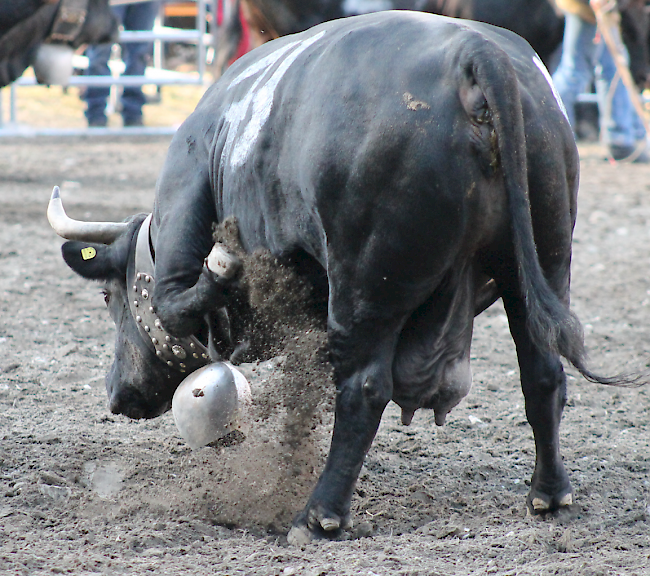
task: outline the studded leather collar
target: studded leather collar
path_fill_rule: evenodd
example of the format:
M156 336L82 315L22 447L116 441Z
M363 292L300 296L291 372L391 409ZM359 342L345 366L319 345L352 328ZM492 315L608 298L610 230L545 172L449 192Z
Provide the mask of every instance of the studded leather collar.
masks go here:
M49 42L73 42L79 34L82 28L87 16L89 0L60 0L60 5L53 24L52 31L47 40Z
M155 351L156 356L170 367L182 373L192 372L210 362L208 349L194 336L177 338L166 332L156 313L151 301L155 285L154 274L154 259L150 242L149 230L152 217L151 213L143 222L138 233L133 256L130 260L127 272L127 291L131 313L145 342L149 347Z

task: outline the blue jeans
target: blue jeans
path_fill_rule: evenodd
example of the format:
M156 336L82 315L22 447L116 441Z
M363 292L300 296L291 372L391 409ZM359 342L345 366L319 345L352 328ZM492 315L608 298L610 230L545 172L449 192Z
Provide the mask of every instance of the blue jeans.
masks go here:
M629 146L634 145L636 141L646 139L645 128L634 107L628 93L620 77L615 88L613 97L610 101L608 96L611 83L617 72L613 57L607 49L603 47L599 61L599 72L596 76L596 89L600 114L600 124L603 130L605 143L622 146Z
M596 81L598 96L603 141L608 145L633 146L636 140L638 127L640 123L624 85L619 81L612 101L610 115L606 117L606 95L616 71L613 59L603 43L595 45L596 25L588 23L574 14L566 14L565 27L561 59L557 69L553 75L554 84L565 105L570 123L575 129L575 105L578 95L584 92L589 86L594 77L595 64L600 63L601 73Z
M156 1L111 7L126 30L151 30L159 11L160 3ZM125 63L124 75L143 75L152 50L152 43L146 42L126 43L121 45L123 59ZM86 115L89 122L106 119L105 108L110 91L109 87L95 87L89 86L83 97L87 104ZM141 118L145 97L140 86L124 87L121 98L122 114L125 121L135 120ZM89 64L86 75L111 75L108 63L111 54L112 44L102 44L87 47L86 53L89 59Z

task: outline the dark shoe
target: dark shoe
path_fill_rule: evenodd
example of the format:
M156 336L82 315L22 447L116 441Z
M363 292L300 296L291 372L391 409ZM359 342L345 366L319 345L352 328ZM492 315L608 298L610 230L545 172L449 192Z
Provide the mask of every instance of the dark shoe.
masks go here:
M97 118L93 118L88 120L88 126L91 127L106 127L107 125L107 118L105 117L99 117Z
M637 152L637 146L631 146L611 145L609 148L610 155L614 160L619 161L630 159L629 161L633 163L650 163L650 158L646 150L641 149L641 151Z
M124 127L136 127L143 126L143 120L142 116L138 116L134 117L123 118L123 123Z

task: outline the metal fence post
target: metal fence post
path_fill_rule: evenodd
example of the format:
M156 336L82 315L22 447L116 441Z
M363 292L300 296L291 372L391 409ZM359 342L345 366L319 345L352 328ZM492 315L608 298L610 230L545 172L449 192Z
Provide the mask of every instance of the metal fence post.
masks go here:
M148 68L144 76L72 76L67 86L132 86L155 85L159 87L166 85L204 85L206 70L206 50L212 43L212 35L206 31L207 3L212 0L194 0L197 9L195 30L186 30L156 25L152 31L121 31L118 43L139 42L143 41L163 44L169 42L183 42L196 45L196 73L187 73L164 70L162 66L162 54L153 67ZM66 129L49 129L27 126L18 126L17 121L17 97L16 86L35 86L37 81L32 77L21 77L9 86L10 94L9 122L4 124L2 104L0 100L0 136L21 136L50 135L109 134L113 135L128 134L132 135L147 134L173 134L175 127L164 128L158 127L100 128ZM129 4L129 0L118 1Z

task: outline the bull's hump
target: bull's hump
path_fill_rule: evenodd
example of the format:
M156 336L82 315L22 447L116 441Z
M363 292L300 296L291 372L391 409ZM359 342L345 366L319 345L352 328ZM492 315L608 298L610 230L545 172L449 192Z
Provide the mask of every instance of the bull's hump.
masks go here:
M234 171L247 163L274 108L274 103L278 101L276 96L283 81L290 71L293 76L303 71L292 70L298 58L309 50L319 52L324 45L345 44L345 38L356 32L374 34L357 19L348 18L345 26L335 26L336 22L328 22L309 31L273 42L266 46L274 45L274 49L264 54L263 48L258 59L253 61L245 68L237 71L232 79L228 79L228 86L226 90L228 105L223 115L223 129L227 131L222 156L222 166ZM421 15L416 13L392 12L390 17L417 22L421 21ZM367 19L385 26L392 22L385 14L370 14ZM331 72L331 64L321 71L324 75ZM342 49L348 52L355 49L353 45Z

